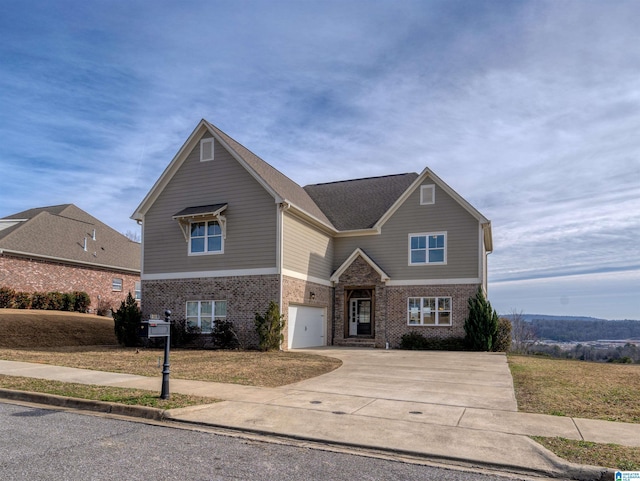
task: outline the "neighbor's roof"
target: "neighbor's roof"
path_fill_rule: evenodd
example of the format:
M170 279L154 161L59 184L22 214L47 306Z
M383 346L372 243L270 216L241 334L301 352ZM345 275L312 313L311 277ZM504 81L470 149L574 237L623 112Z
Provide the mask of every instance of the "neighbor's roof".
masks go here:
M340 231L372 228L377 222L391 207L400 196L408 189L418 176L417 172L401 174L310 185L305 186L304 189L326 215L335 227Z
M60 205L30 209L0 219L0 253L32 257L112 269L140 272L140 244L133 241L72 204ZM86 238L86 252L84 248Z

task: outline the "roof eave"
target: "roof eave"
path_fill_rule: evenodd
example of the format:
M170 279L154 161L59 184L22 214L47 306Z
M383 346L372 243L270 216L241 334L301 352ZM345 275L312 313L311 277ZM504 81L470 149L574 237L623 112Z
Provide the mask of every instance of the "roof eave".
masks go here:
M118 271L135 273L140 274L141 269L129 268L121 266L116 266L104 264L94 263L83 261L38 254L0 248L0 255L7 254L23 257L42 259L69 264L87 266Z

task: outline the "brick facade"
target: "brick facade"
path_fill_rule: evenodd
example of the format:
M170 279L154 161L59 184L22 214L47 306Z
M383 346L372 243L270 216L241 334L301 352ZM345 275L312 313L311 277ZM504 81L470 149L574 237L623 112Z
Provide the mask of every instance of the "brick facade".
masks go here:
M373 337L376 347L385 347L387 342L392 349L399 347L402 335L412 332L418 332L428 338L447 338L464 337L464 321L468 312L468 299L476 294L478 284L390 286L381 281L380 274L359 255L340 277L335 287L335 313L334 342L338 343L348 338L348 308L346 301L350 289L369 289L372 294L373 308ZM452 326L422 326L408 325L408 297L452 297Z
M232 322L243 347L253 347L258 345L258 337L255 330L254 320L256 313L265 314L270 301L279 302L279 278L276 274L266 276L256 276L180 279L170 280L143 280L142 285L142 297L141 306L143 319L148 319L152 316L164 317L164 312L167 308L172 311L172 320L181 322L186 319L186 302L201 300L227 300L227 319Z
M100 301L106 304L116 311L129 292L135 295L135 282L140 280L140 276L126 272L53 262L35 259L0 255L0 286L9 287L15 290L29 293L58 291L60 292L83 291L87 292L91 298L90 312L95 312ZM115 277L122 279L122 291L112 291L112 281Z
M288 323L288 309L290 304L310 306L311 307L324 307L326 312L327 328L325 335L328 344L330 344L332 337L332 288L327 286L286 276L283 276L283 281L282 288L283 292L281 312L285 315L285 319ZM285 338L283 344L284 349L288 344L288 330L285 329L284 334Z

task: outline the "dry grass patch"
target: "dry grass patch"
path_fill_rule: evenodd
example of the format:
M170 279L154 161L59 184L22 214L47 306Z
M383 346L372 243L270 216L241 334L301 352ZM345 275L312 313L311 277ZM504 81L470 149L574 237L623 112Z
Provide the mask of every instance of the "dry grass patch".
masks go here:
M289 384L330 372L343 364L338 359L312 354L289 352L224 351L190 350L174 349L170 353L171 378L209 381L267 387L274 387ZM18 361L40 363L103 371L125 373L147 376L161 376L161 364L163 360L163 350L126 348L101 346L87 347L77 346L73 347L42 349L0 349L0 359Z
M571 462L579 464L585 464L598 466L625 471L635 471L640 470L640 448L623 446L612 444L601 444L583 441L570 440L563 438L556 438L534 437L532 438L559 456Z
M146 390L81 384L14 376L0 375L0 388L23 391L51 394L67 397L110 402L129 405L134 405L166 409L171 409L204 404L210 404L217 401L213 398L172 393L169 400L160 399L158 393Z
M114 322L112 318L71 312L11 309L2 308L0 312L0 348L21 348L78 345L116 345L117 341L114 331Z
M510 355L508 359L513 379L519 411L632 423L640 423L640 365L608 364L579 361Z

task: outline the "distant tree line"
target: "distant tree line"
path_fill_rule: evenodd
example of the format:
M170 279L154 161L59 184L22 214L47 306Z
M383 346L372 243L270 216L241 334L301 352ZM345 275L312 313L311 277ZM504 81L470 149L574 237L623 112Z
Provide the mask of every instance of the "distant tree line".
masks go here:
M604 320L567 320L533 319L530 323L536 338L543 340L552 340L564 342L580 342L593 341L607 339L621 340L632 339L640 339L640 321L630 320L618 320L614 321Z
M560 358L588 361L618 363L627 364L640 363L640 348L634 344L628 343L623 346L610 347L606 347L578 344L570 350L563 350L559 345L537 344L531 346L529 352L535 355L543 355Z

